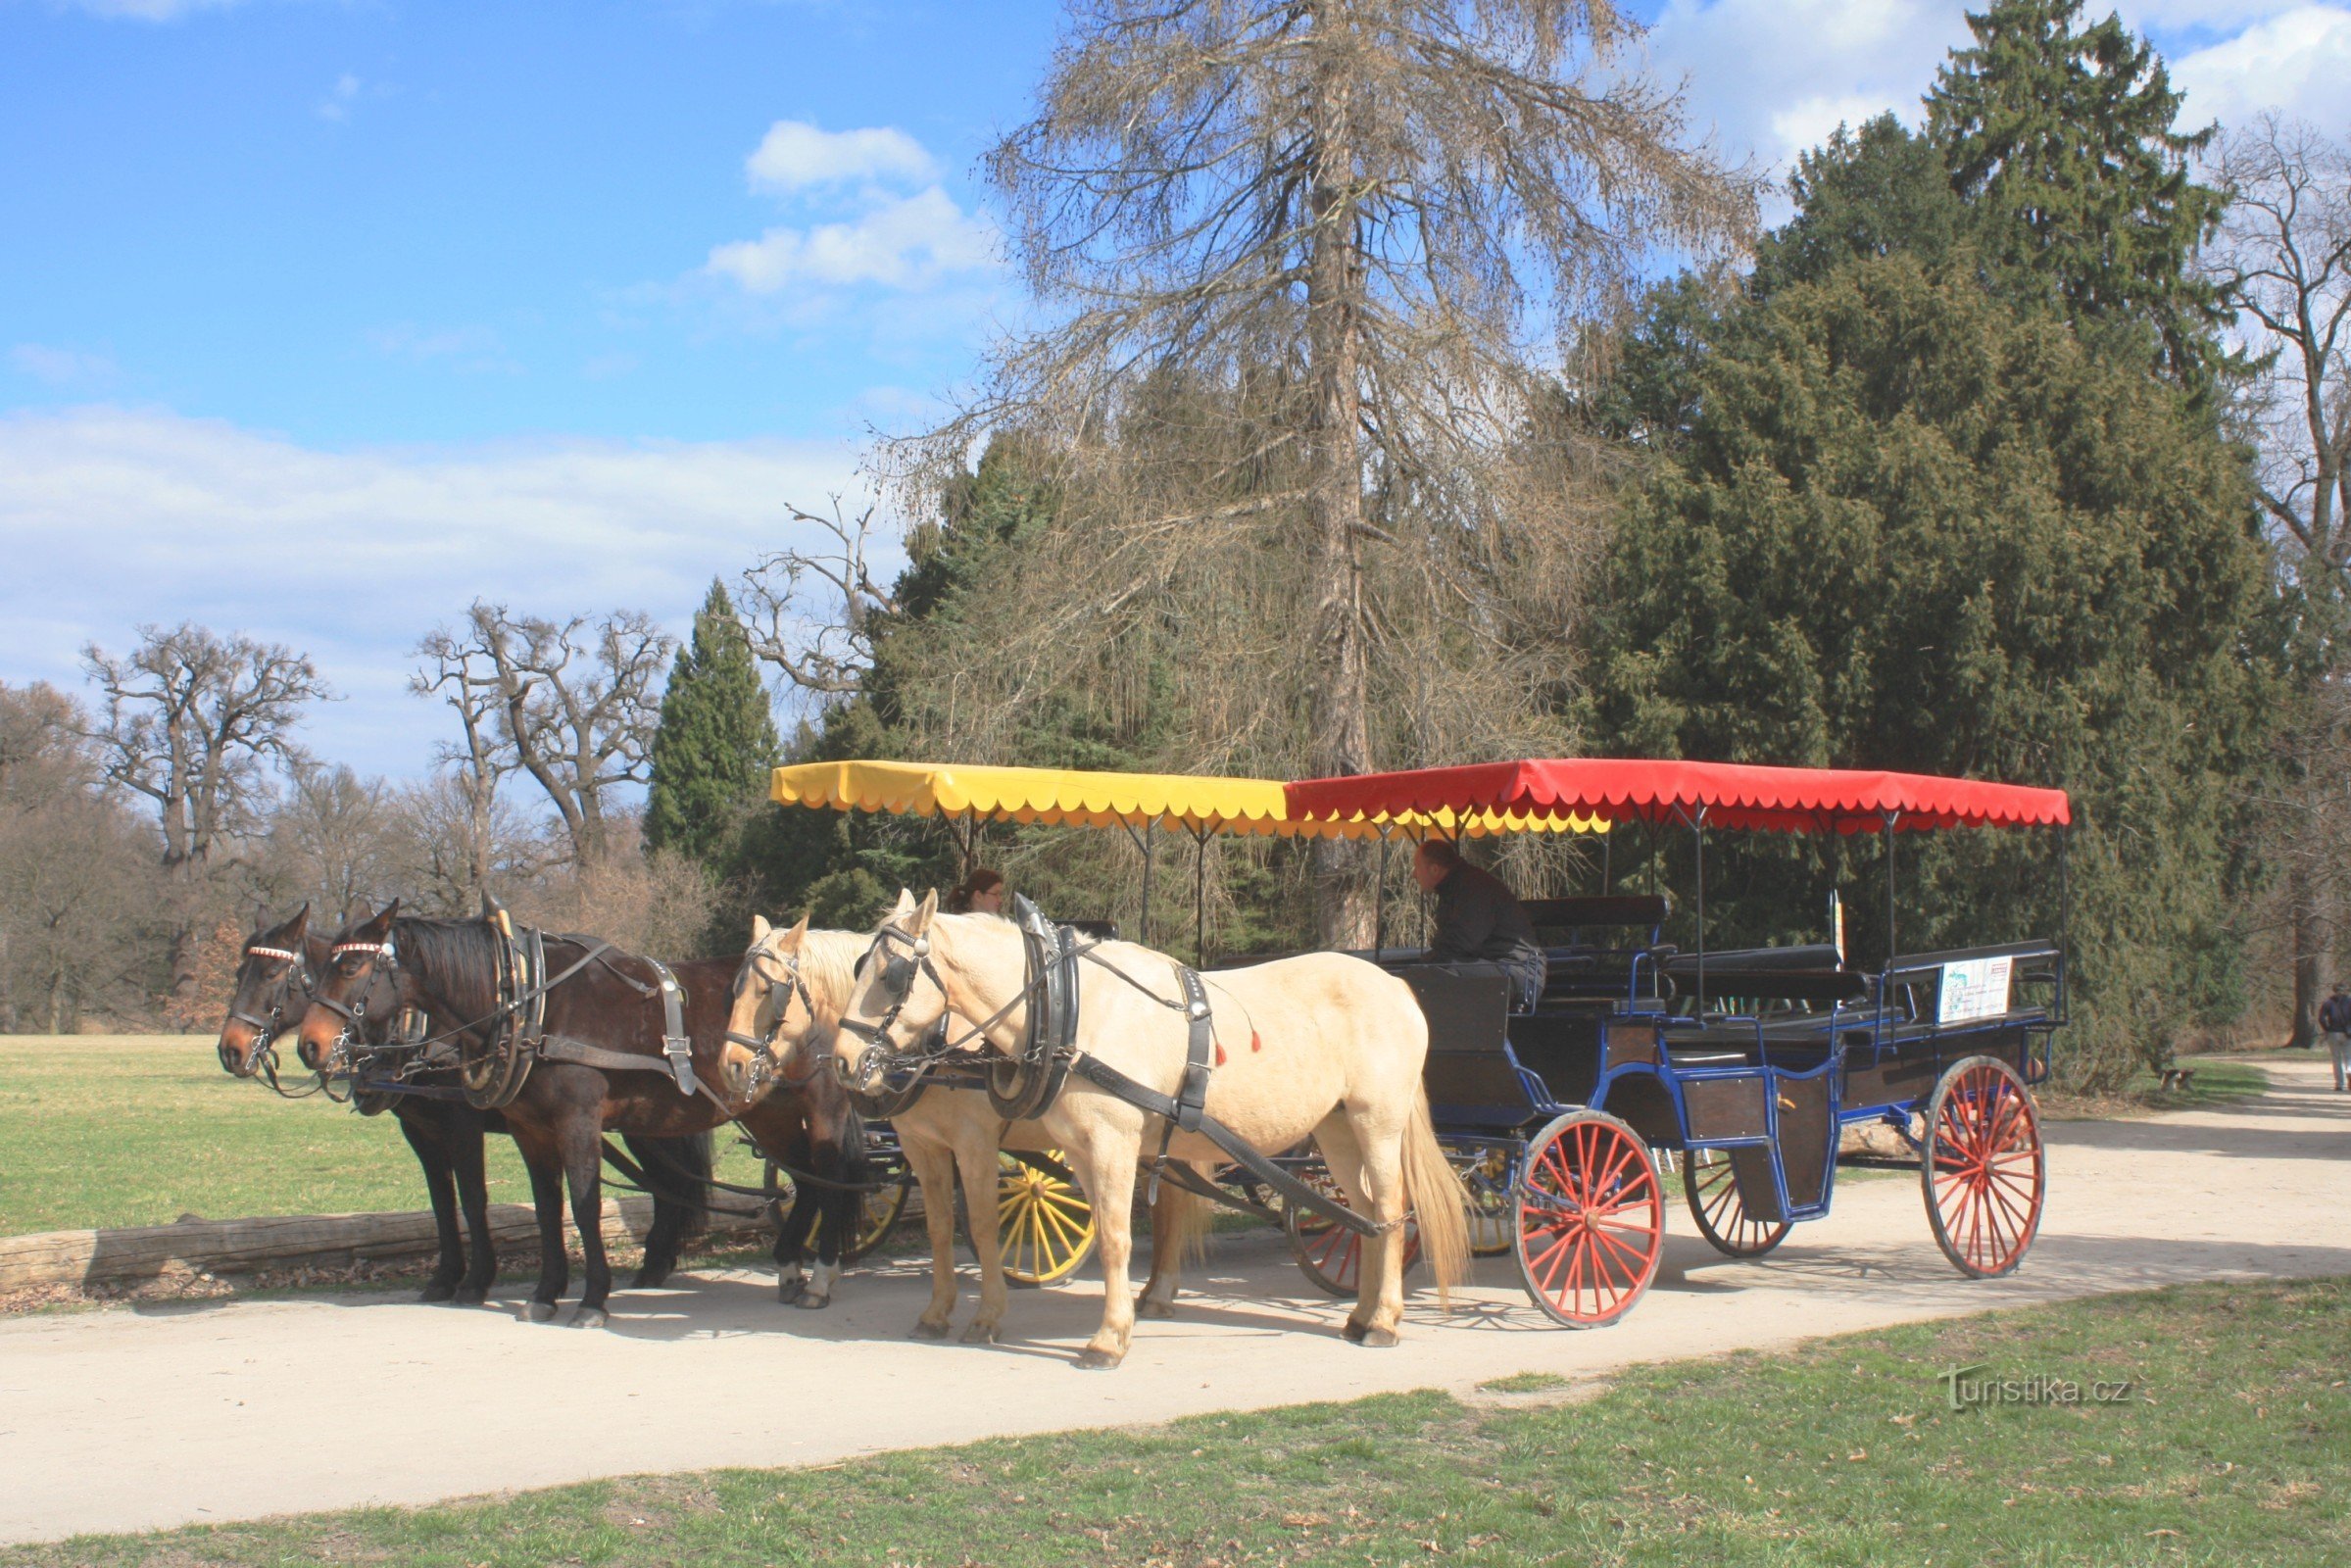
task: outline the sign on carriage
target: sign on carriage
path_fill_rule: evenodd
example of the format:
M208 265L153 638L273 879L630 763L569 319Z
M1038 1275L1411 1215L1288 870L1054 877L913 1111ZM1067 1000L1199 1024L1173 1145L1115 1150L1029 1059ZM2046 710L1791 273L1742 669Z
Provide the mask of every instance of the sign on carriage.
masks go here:
M1947 962L1942 967L1937 1020L1939 1024L1963 1023L2002 1015L2008 1010L2013 955L1996 956Z

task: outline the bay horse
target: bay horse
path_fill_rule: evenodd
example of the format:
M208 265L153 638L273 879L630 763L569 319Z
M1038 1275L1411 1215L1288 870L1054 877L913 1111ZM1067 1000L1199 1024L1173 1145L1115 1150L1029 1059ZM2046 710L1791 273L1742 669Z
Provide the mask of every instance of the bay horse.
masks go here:
M484 1158L486 1133L506 1131L500 1113L479 1111L463 1102L454 1074L424 1074L415 1081L419 1093L389 1096L389 1107L423 1173L437 1233L438 1260L418 1298L425 1302L482 1303L495 1281L497 1262L489 1222ZM299 1023L328 963L329 941L310 934L308 903L284 922L253 933L244 948L216 1050L224 1070L238 1079L262 1076L283 1097L307 1098L276 1086L273 1045L279 1035ZM659 1285L673 1271L680 1249L701 1224L706 1206L692 1178L709 1173L711 1157L709 1134L678 1140L623 1138L640 1165L672 1173L680 1178L655 1194L655 1216L635 1283L641 1289Z
M535 1062L514 1099L500 1110L530 1174L540 1232L542 1269L525 1313L532 1322L552 1322L570 1274L562 1226L566 1189L584 1255L585 1280L573 1326L604 1327L612 1278L602 1235L601 1143L606 1130L658 1139L704 1135L737 1116L767 1158L813 1180L795 1180L799 1195L778 1246L781 1298L808 1308L826 1305L856 1221L865 1165L861 1126L831 1075L813 1071L751 1107L734 1104L710 1086L722 1081L726 1015L736 959L687 960L668 965L682 993L682 1025L702 1093L682 1094L662 1053L664 1010L650 961L608 947L546 991L544 1033L647 1061L644 1070L610 1070L545 1056ZM409 1006L422 1011L432 1038L489 1047L511 1002L499 985L505 935L487 920L461 921L401 916L396 903L338 934L300 1031L302 1059L314 1068L328 1059L351 1023L390 1018ZM599 946L592 938L547 936L549 969L559 975ZM816 1267L803 1277L800 1250L811 1221L817 1230Z
M1343 1331L1349 1340L1374 1347L1397 1344L1402 1313L1401 1251L1406 1207L1417 1208L1421 1244L1443 1294L1467 1275L1466 1195L1436 1138L1422 1080L1427 1023L1408 986L1370 963L1341 954L1315 954L1201 975L1216 1046L1203 1109L1261 1155L1280 1153L1310 1135L1352 1210L1383 1228L1367 1240L1356 1303ZM1135 1314L1128 1275L1133 1187L1147 1146L1200 1165L1229 1158L1212 1141L1116 1096L1085 1075L1087 1059L1159 1097L1177 1096L1185 1079L1191 1031L1177 960L1131 942L1092 944L1076 966L1078 1069L1037 1120L1067 1154L1093 1204L1105 1290L1102 1322L1077 1361L1085 1369L1115 1367L1128 1351ZM990 1049L1016 1058L1024 1044L1033 986L1022 930L1002 916L939 914L935 891L918 905L904 891L857 967L855 992L834 1036L835 1062L847 1081L873 1082L869 1051L885 1059L921 1057L934 1028L949 1014L985 1021L978 1035Z
M946 1339L958 1298L954 1247L955 1182L960 1176L969 1239L981 1272L980 1306L961 1337L965 1344L996 1344L1009 1302L1000 1233L998 1150L1043 1152L1058 1147L1049 1130L1037 1120L1006 1122L982 1090L931 1084L908 1105L888 1116L922 1195L932 1268L932 1295L910 1334L921 1339ZM831 1037L856 988L855 969L872 940L862 933L810 929L806 916L788 930L756 915L729 1026L729 1067L737 1083L759 1083L759 1054L777 1050L831 1056ZM1205 1230L1205 1201L1171 1184L1164 1184L1153 1209L1153 1266L1141 1302L1144 1316L1172 1316L1181 1253Z

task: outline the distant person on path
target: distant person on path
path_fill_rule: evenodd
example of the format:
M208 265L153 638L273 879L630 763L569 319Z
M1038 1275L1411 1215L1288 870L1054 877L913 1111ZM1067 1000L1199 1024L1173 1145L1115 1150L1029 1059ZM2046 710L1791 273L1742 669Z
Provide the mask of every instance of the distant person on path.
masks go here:
M2337 983L2331 995L2321 1004L2318 1021L2328 1045L2331 1056L2335 1091L2339 1093L2351 1092L2351 984Z
M1425 958L1460 974L1497 973L1511 980L1513 1011L1531 1011L1542 995L1547 975L1547 964L1526 911L1507 886L1493 874L1465 862L1453 843L1434 838L1422 841L1414 858L1413 874L1421 888L1436 895L1435 928Z
M1005 892L1004 879L1000 873L985 867L973 868L960 885L951 891L948 901L948 912L1001 914Z

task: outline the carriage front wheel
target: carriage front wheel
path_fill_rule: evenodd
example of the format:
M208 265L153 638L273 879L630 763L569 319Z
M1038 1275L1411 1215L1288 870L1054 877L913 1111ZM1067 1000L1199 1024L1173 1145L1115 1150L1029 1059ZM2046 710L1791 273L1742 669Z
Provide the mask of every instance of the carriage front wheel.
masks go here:
M1025 1160L1011 1151L999 1151L998 1207L1001 1256L1005 1277L1016 1286L1041 1286L1055 1283L1072 1275L1091 1255L1096 1244L1096 1224L1090 1202L1076 1183L1063 1174L1065 1155L1058 1150L1042 1152L1052 1168Z
M1928 1103L1922 1168L1923 1195L1930 1224L1938 1247L1959 1271L1977 1278L2001 1277L2017 1268L2038 1230L2045 1186L2045 1161L2032 1094L2012 1067L1994 1057L1975 1055L1955 1063L1938 1082Z
M856 1262L873 1251L887 1238L903 1216L914 1182L910 1172L902 1170L893 1175L885 1175L883 1186L861 1193L855 1230L842 1252L843 1263ZM771 1160L764 1167L763 1186L769 1204L776 1205L777 1223L781 1224L781 1205L796 1195L787 1174Z
M1284 1203L1283 1221L1296 1260L1307 1280L1334 1298L1354 1298L1358 1293L1365 1237L1301 1203ZM1296 1172L1307 1187L1339 1207L1352 1210L1345 1192L1318 1161ZM1405 1248L1400 1270L1409 1274L1421 1255L1416 1220L1408 1211L1405 1226Z
M1529 1296L1554 1320L1574 1329L1613 1324L1632 1308L1656 1277L1663 1248L1664 1206L1661 1184L1644 1141L1626 1123L1603 1112L1586 1109L1567 1113L1545 1126L1529 1147L1516 1193L1516 1259Z

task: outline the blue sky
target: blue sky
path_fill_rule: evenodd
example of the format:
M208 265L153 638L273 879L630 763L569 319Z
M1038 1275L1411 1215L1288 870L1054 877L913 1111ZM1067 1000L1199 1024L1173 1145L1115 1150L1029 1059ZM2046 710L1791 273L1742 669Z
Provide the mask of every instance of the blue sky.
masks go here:
M991 324L1018 310L971 166L995 132L1022 119L1059 20L1053 4L832 0L522 5L504 0L0 0L0 678L77 685L80 645L125 646L136 622L192 617L311 650L346 698L310 724L313 747L375 772L416 772L440 724L436 710L400 692L410 645L479 593L549 613L642 606L681 628L706 583L788 541L783 507L855 492L864 433L916 424L967 376ZM1653 64L1689 81L1691 116L1730 148L1777 167L1845 118L1913 107L1946 47L1964 36L1960 5L1912 0L1651 0ZM2351 10L2264 0L2139 0L2123 14L2164 46L2197 115L2228 120L2276 105L2344 127Z

